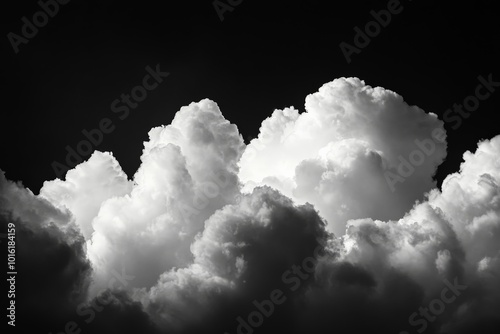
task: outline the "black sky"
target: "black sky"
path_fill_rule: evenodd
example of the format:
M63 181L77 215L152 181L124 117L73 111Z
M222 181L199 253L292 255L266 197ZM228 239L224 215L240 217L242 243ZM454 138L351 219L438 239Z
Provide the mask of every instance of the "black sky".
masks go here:
M358 77L373 87L380 86L400 94L406 102L443 117L444 112L475 93L479 75L500 82L498 35L500 30L495 1L454 2L401 0L403 10L348 63L339 47L342 41L354 45L355 27L364 28L373 18L369 12L386 9L388 0L335 2L314 0L262 1L245 0L220 20L211 0L195 1L70 1L32 38L15 52L7 36L11 32L20 34L24 15L30 20L41 9L37 0L4 2L1 15L3 64L2 69L3 90L0 141L0 168L9 180L20 181L36 194L44 181L57 178L51 164L55 161L64 163L67 146L74 147L84 138L81 131L97 128L102 118L110 118L116 127L95 149L112 152L131 179L139 166L143 145L152 127L169 124L182 106L207 98L217 102L225 118L237 125L246 142L258 135L261 122L276 109L293 106L303 112L305 96L317 91L320 86L339 77ZM18 323L27 327L35 324L39 332L60 331L69 319L78 319L83 331L91 333L132 332L155 333L148 315L124 293L109 290L115 301L87 326L75 311L79 300L67 299L75 285L82 284L90 273L91 264L84 255L84 239L68 246L66 236L56 228L38 229L38 220L24 222L18 219L19 300ZM347 332L353 324L365 334L375 322L381 328L408 328L407 316L418 306L424 291L410 279L393 270L383 280L388 283L380 295L384 303L370 303L363 293L375 287L369 272L360 264L351 265L346 262L328 268L333 276L327 280L310 283L319 308L307 309L303 317L322 329L334 322ZM264 299L279 282L280 274L291 265L287 258L280 262L278 249L293 259L305 258L324 234L301 226L320 227L320 221L312 207L296 208L269 190L261 190L263 195L252 195L257 203L272 203L276 234L270 234L254 247L259 252L251 263L245 294L215 301L209 322L202 322L216 332L235 331L235 318L252 310L251 298ZM478 141L500 134L497 114L500 103L499 86L457 130L448 123L448 157L438 170L439 183L450 173L458 171L463 152L476 149ZM110 108L113 101L143 82L147 66L157 66L171 74L123 121ZM69 220L43 199L32 199L5 182L0 183L0 204L8 203L14 212L24 212L24 205L32 206L27 212L42 219L53 216ZM295 309L291 303L279 310L260 332L318 331L296 327L290 313ZM486 328L491 324L491 334L499 325L498 316L473 319ZM463 333L488 333L481 328L464 328ZM27 201L4 200L2 191ZM208 332L194 325L183 333ZM0 212L2 226L14 219ZM343 308L336 318L330 304ZM341 282L330 290L322 289L332 282ZM230 216L226 221L237 226L238 221ZM482 296L481 291L471 289L471 295ZM297 253L287 251L290 244ZM291 229L284 222L296 224ZM224 234L216 228L214 234ZM472 282L475 288L482 283Z
M257 135L260 123L276 109L293 105L302 112L305 96L316 91L323 84L341 76L357 76L371 86L381 86L401 94L407 102L439 115L474 92L479 74L500 79L498 68L498 14L493 1L455 2L450 4L434 1L401 1L404 11L392 17L391 23L358 54L353 55L351 64L347 63L339 47L342 41L353 44L355 26L362 28L373 19L369 11L386 9L388 1L347 1L342 3L322 1L244 1L231 12L224 13L224 21L220 21L211 1L70 1L16 54L6 36L10 31L20 35L23 15L29 18L40 8L36 1L9 1L3 4L2 19L4 64L2 68L3 90L3 112L1 138L1 168L10 180L20 180L37 194L42 182L56 177L51 165L53 161L64 162L66 145L73 147L82 139L81 130L95 128L103 117L111 117L117 128L95 149L113 152L130 178L136 170L147 133L153 126L168 125L180 107L207 97L217 102L226 118L237 125L246 141ZM450 172L457 172L464 150L475 150L478 140L492 137L500 132L496 116L500 92L495 92L455 131L448 125L448 159L437 171L440 182ZM141 82L147 65L153 67L157 64L171 75L122 121L110 109L111 102Z

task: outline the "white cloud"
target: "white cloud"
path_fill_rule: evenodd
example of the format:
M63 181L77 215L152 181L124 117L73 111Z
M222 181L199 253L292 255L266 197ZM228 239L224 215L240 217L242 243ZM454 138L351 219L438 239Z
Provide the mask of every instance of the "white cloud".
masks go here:
M58 179L51 181L46 181L40 191L40 196L47 199L56 206L68 208L76 218L76 222L85 238L89 240L93 232L92 221L94 217L96 217L102 203L109 198L116 197L120 197L130 193L132 185L116 160L111 154L95 151L88 160L78 165L73 169L68 171L64 181Z
M405 181L396 184L394 193L386 180L385 171L394 171L400 165L400 157L407 159L418 147L415 141L432 140L434 129L442 129L443 124L434 113L427 113L415 106L406 105L402 97L391 91L380 87L373 88L356 78L340 78L322 86L318 92L307 96L303 114L292 108L277 110L262 123L259 136L249 144L240 162L240 179L245 182L247 190L258 184L265 184L275 187L288 196L300 202L311 202L329 222L329 229L339 235L343 235L345 231L345 222L349 219L370 217L376 219L396 219L409 210L417 199L422 199L425 192L430 190L436 185L432 178L438 166L446 155L446 143L432 141L436 147Z

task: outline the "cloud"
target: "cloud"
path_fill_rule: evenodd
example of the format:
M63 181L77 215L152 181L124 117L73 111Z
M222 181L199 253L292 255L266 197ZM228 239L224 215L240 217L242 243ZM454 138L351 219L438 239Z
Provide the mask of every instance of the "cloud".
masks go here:
M73 169L67 172L65 181L58 179L50 181L46 181L40 191L40 196L47 199L56 206L67 208L76 217L76 222L85 238L89 240L94 230L92 226L92 219L97 216L101 205L105 200L114 197L121 197L131 192L132 185L116 160L111 154L95 151L88 160L78 165Z
M84 331L101 334L109 331L155 333L161 332L188 333L273 333L281 331L293 333L354 333L379 332L474 333L477 328L486 334L499 330L500 218L500 136L479 143L476 152L466 152L459 172L449 175L438 190L432 176L446 155L446 142L436 139L435 130L444 128L437 116L405 103L401 96L387 89L370 87L357 78L341 78L326 84L307 98L303 114L292 107L278 110L262 123L259 136L246 147L236 126L225 119L215 103L207 99L181 108L170 125L153 128L144 146L139 169L129 180L112 154L95 152L89 159L68 172L64 180L46 181L38 196L0 175L0 197L2 226L14 221L18 227L19 263L23 263L20 305L26 305L23 315L37 319L42 330L61 331L72 320ZM387 179L388 171L400 176L402 159L411 161L421 151L423 159L392 189Z
M148 309L159 321L169 325L180 326L179 322L198 328L205 326L207 319L227 323L230 318L226 308L221 306L230 302L233 310L244 310L253 299L273 288L280 283L282 273L294 264L313 253L315 248L326 243L328 235L324 228L324 222L311 205L297 207L290 200L271 188L259 188L249 195L244 196L240 203L227 206L218 211L205 222L205 229L196 239L191 248L194 258L193 264L186 268L170 271L163 274L156 285L143 298L147 301ZM214 308L218 311L214 315Z
M40 321L40 329L49 331L59 324L64 324L71 313L71 309L86 298L86 291L91 273L91 266L85 255L84 246L84 239L80 233L72 215L68 210L56 208L46 200L35 195L19 183L15 183L7 180L4 173L0 171L0 219L3 233L7 228L7 224L14 224L16 249L15 258L15 268L18 273L16 280L16 296L17 316L16 326L22 328L29 325L28 321L20 320Z
M335 312L337 326L349 329L351 333L365 332L371 329L394 332L398 330L437 332L444 328L450 333L471 333L479 326L486 332L498 331L499 319L493 310L498 309L500 298L498 286L500 221L499 174L500 135L489 141L480 142L475 153L466 152L460 172L449 175L443 183L441 191L435 189L430 192L426 201L417 204L402 219L386 222L369 219L352 220L348 222L346 234L338 240L333 250L340 255L334 260L326 259L318 265L316 281L305 297L307 303L303 323L309 330L327 328L326 313ZM432 301L440 298L446 285L445 281L465 286L466 290L440 314L429 313L432 321L427 319L420 308L432 305ZM354 322L360 317L366 321L362 323Z
M330 230L339 236L345 234L345 222L350 219L370 217L376 219L396 219L410 209L416 200L423 198L423 194L436 186L433 177L437 167L446 156L446 142L433 142L434 149L412 175L401 182L396 182L394 192L387 182L386 170L396 174L402 159L409 159L412 152L419 148L416 142L432 140L434 129L443 129L443 124L435 114L427 113L415 106L409 106L398 94L380 87L373 88L357 78L341 78L323 85L318 92L307 96L305 104L306 111L300 114L294 107L276 111L262 123L259 136L250 143L241 159L239 176L249 190L260 183L275 187L294 200L312 203L328 221Z

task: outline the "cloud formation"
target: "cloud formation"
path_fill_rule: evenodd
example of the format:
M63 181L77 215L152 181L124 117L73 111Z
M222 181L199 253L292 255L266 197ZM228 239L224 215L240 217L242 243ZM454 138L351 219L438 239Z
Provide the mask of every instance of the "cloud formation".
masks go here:
M251 141L241 159L239 175L247 190L262 184L273 186L296 201L312 203L328 221L330 230L339 236L344 234L347 220L368 217L385 220L398 218L410 209L417 199L422 199L424 193L435 187L434 175L438 166L446 156L446 142L435 143L433 153L426 157L413 174L402 182L396 182L393 191L387 181L387 171L397 174L397 168L401 163L401 158L406 159L418 148L416 142L432 140L434 129L443 129L443 124L435 114L427 113L415 106L409 106L398 94L380 87L373 88L357 78L341 78L323 85L317 92L306 97L305 112L300 114L294 107L275 111L271 116L262 122L259 137Z
M340 78L322 86L319 91L307 97L303 114L292 107L276 111L262 123L259 136L246 147L236 126L224 118L216 103L207 99L181 108L170 125L151 129L141 157L141 165L130 181L111 153L95 152L89 159L68 172L64 180L45 181L39 196L0 175L1 223L16 222L20 255L33 281L24 276L31 295L22 299L27 314L37 318L43 330L58 332L70 320L91 333L120 332L235 333L269 332L314 333L418 332L435 333L496 333L500 327L500 297L500 136L479 143L476 152L466 152L459 172L447 176L440 189L435 188L434 172L446 155L446 141L436 139L436 129L443 130L443 123L435 115L406 104L400 95L380 87L373 88L356 78ZM411 161L419 149L426 155L401 182L389 183L387 175L400 175L403 160Z

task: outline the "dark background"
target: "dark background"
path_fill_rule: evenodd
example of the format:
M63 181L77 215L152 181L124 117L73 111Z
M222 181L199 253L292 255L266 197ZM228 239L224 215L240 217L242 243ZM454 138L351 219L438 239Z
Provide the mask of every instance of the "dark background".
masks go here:
M131 178L139 165L143 144L151 127L169 124L180 107L206 97L216 101L227 119L236 124L246 141L257 135L260 124L274 109L294 106L302 112L306 95L315 92L323 84L339 77L357 76L371 86L381 86L401 94L408 103L439 115L474 92L478 76L491 74L500 82L498 39L500 22L494 1L453 2L402 0L403 12L392 17L391 23L358 54L353 54L351 64L347 63L339 47L342 41L353 44L355 26L362 28L372 19L369 11L386 9L388 1L346 1L342 4L331 1L244 1L231 12L225 12L222 23L210 1L92 1L74 0L60 7L59 13L27 43L19 46L20 51L16 55L6 35L10 32L21 34L21 16L31 18L40 8L36 1L9 1L2 4L1 24L4 37L1 45L4 58L2 69L3 88L0 148L0 167L10 180L20 180L37 194L43 182L57 177L50 164L54 161L64 162L67 144L73 148L84 138L80 131L96 128L103 117L111 118L117 128L95 149L112 152ZM438 170L438 180L457 170L465 150L474 150L479 139L488 139L500 133L496 115L500 99L500 90L487 99L456 131L448 126L448 159ZM162 71L170 72L170 76L121 122L110 110L111 102L142 82L147 64L154 67L158 62Z

